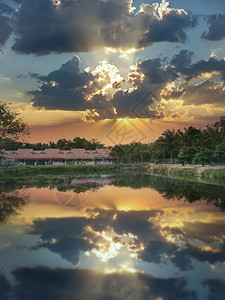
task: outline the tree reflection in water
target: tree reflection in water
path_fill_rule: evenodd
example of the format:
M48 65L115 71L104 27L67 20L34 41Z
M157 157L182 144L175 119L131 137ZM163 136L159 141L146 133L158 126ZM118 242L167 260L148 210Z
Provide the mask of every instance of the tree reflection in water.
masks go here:
M19 196L18 192L16 191L12 191L8 193L6 192L1 192L0 195L0 223L6 223L11 216L17 214L20 209L26 204L27 200L26 201L27 198L28 197L23 195L23 197Z

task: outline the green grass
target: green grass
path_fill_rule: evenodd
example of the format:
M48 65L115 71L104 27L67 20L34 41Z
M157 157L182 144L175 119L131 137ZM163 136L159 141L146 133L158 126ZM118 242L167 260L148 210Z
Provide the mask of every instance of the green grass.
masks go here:
M197 171L196 168L171 168L170 173L172 175L176 175L188 177L191 176L195 176L197 175Z
M225 169L207 169L199 173L196 171L198 171L198 167L188 168L183 167L183 168L174 167L169 169L169 167L164 165L156 165L158 166L153 166L150 172L154 174L171 176L184 177L188 178L189 177L198 177L210 179L210 178L221 179L225 179Z
M153 173L156 174L160 174L164 175L168 173L169 170L167 166L160 165L158 166L154 166L153 169Z
M203 170L205 171L201 172L201 177L206 178L211 178L224 179L225 177L225 169L215 169L217 170L210 169L206 169L208 170Z
M203 171L202 171L200 175L201 175L202 178L210 178L215 176L213 174L215 170L211 169L207 169Z
M5 168L0 171L0 181L26 181L24 180L34 181L57 180L57 182L61 180L66 177L67 179L71 176L83 175L87 175L119 173L130 169L134 166L138 167L140 171L145 169L145 167L140 165L136 165L126 164L122 165L116 164L110 165L84 165L62 166L27 166L11 167Z

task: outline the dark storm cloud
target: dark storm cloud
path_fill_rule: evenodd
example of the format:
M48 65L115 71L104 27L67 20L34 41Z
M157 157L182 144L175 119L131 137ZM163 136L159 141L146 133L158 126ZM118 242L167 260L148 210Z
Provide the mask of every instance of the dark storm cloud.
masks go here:
M189 223L191 222L184 222L182 228L172 227L174 228L166 227L162 229L166 234L171 233L174 235L178 235L181 241L185 242L185 247L175 252L174 255L168 255L171 257L171 261L182 270L187 270L193 268L192 263L192 258L202 262L208 262L212 264L225 261L225 253L224 255L225 245L223 240L224 230L224 222L207 223L199 222ZM207 250L202 246L200 246L204 244L210 246L210 245L215 247L215 243L217 243L215 250ZM199 241L199 246L192 246L190 241ZM168 247L165 252L166 253L171 250ZM217 241L221 241L220 243Z
M181 52L173 57L171 61L171 65L174 66L176 71L179 72L185 76L188 80L204 75L205 73L209 73L218 72L220 75L223 81L225 81L225 60L223 59L219 60L214 57L211 57L207 60L201 60L195 63L192 63L192 58L193 54L194 53L187 50L182 50Z
M175 89L165 90L162 96L165 99L179 99L184 101L184 105L200 105L207 104L220 105L224 105L225 97L225 60L223 59L219 60L215 57L211 57L207 60L201 60L195 63L192 63L193 52L186 50L182 50L179 54L175 55L171 60L171 67L174 67L175 71L181 75L186 81L182 83ZM205 81L202 81L194 84L194 82L189 80L200 78Z
M56 109L87 112L88 111L94 111L98 114L91 114L85 118L94 120L123 118L127 117L132 118L147 118L158 119L164 117L164 113L160 108L159 110L161 97L165 99L179 99L184 101L184 105L191 105L214 104L223 105L224 101L224 83L216 82L212 80L206 80L198 84L189 83L191 79L208 74L212 77L218 75L225 81L225 60L218 60L214 57L194 63L193 64L191 59L194 53L184 50L172 58L171 62L171 66L165 66L159 58L149 59L137 64L136 69L129 74L128 82L133 86L133 89L123 89L121 85L119 90L115 85L114 90L108 99L99 91L107 85L112 83L109 75L99 81L99 73L92 74L90 71L80 71L80 59L76 56L64 64L57 70L51 72L46 76L30 73L25 75L36 79L43 82L39 89L34 91L29 92L33 97L31 101L34 107L43 108L50 110ZM179 78L179 72L187 81L178 85L176 89L168 90L166 88L168 84L173 82ZM139 112L137 106L144 107L145 113ZM114 109L116 109L116 115Z
M10 6L6 4L1 2L1 0L0 1L0 48L5 45L6 41L7 41L13 30L11 26L11 19L9 16L13 11L13 10Z
M2 275L0 270L0 296L1 300L5 300L9 299L9 294L12 290L12 288L7 280L3 274Z
M34 97L32 98L33 106L40 108L50 109L72 110L77 111L84 111L90 106L94 106L93 102L96 100L97 104L98 104L97 98L92 102L87 102L85 99L85 93L84 86L90 85L88 84L97 78L97 76L95 77L90 73L84 72L80 72L79 63L79 58L75 55L71 60L62 65L59 69L54 71L50 73L46 76L41 76L37 74L28 74L33 78L44 81L38 90L30 92ZM93 92L93 90L89 88L89 92ZM96 82L95 91L98 87Z
M35 268L22 268L13 271L16 283L13 293L13 297L18 300L37 299L47 300L48 299L65 299L69 300L78 299L89 299L91 294L91 299L112 300L127 299L136 300L147 299L152 300L162 298L168 300L180 299L187 300L192 300L196 299L195 293L186 289L186 281L182 278L173 278L167 279L155 278L144 273L137 273L133 274L127 273L119 273L105 274L89 270L53 269L41 267Z
M98 92L111 82L110 76L106 76L102 82L98 80L100 75L96 72L94 76L91 72L80 72L79 64L81 63L76 55L73 59L62 65L59 69L52 72L45 76L30 73L23 75L19 75L19 78L29 76L43 82L39 89L34 91L29 92L33 97L31 101L35 107L52 110L57 109L79 111L96 110L98 115L92 116L92 119L109 119L129 117L134 118L140 117L145 118L160 118L164 115L153 107L162 90L168 82L174 81L178 76L174 69L168 66L164 67L159 59L149 59L137 65L137 69L134 73L130 74L129 83L134 86L134 90L129 90L115 87L115 92L110 97L110 99L106 99L106 96ZM134 107L143 100L145 106L152 107L146 115L139 115ZM139 80L142 75L146 78L143 80ZM113 111L115 107L117 114ZM139 106L143 106L142 102Z
M112 223L112 218L105 219L104 216L99 216L97 220L93 219L87 219L82 217L72 218L49 218L42 220L38 220L34 222L32 234L39 235L43 241L37 248L47 248L51 251L60 254L64 258L76 265L79 263L79 257L80 251L84 252L92 249L95 245L88 240L90 233L85 230L86 226L90 226L96 230L103 230ZM112 216L116 213L111 212ZM53 238L56 242L52 243Z
M112 226L113 226L115 232L121 235L124 234L132 233L133 235L137 236L139 241L146 243L150 240L162 240L162 238L160 232L160 227L156 226L151 222L150 223L149 218L153 218L157 215L162 213L162 211L154 210L150 211L139 211L121 212L117 212L117 216Z
M172 91L168 93L169 94L162 96L166 99L175 99L184 100L183 104L186 105L194 105L198 106L199 105L210 104L219 106L223 106L225 102L225 87L224 83L216 83L213 81L208 80L196 85L185 82L186 83L180 85L177 91Z
M112 105L116 108L117 114L114 118L123 118L127 117L134 118L140 117L145 118L151 118L156 119L161 117L162 116L158 113L157 109L153 109L144 115L137 115L137 111L135 110L134 109L137 104L143 99L145 101L144 104L146 106L152 106L155 100L150 92L151 90L155 90L149 85L144 83L144 84L139 85L137 89L132 91L132 92L121 90L115 93L111 101ZM142 106L142 103L139 104Z
M158 264L171 261L174 265L182 270L188 270L192 268L192 260L195 259L201 262L207 262L211 264L219 262L223 263L225 260L225 244L223 243L216 245L216 251L210 249L206 249L202 246L195 246L191 244L192 241L199 240L200 244L213 245L217 240L222 238L223 233L221 224L208 224L197 222L189 227L188 223L184 223L184 227L171 229L168 227L162 228L154 222L164 213L160 210L144 211L132 211L126 212L114 210L105 211L100 209L96 209L86 211L91 216L93 213L96 217L49 218L34 221L33 228L31 233L40 237L42 241L36 248L47 248L51 251L57 253L67 260L77 265L79 262L80 252L90 251L99 247L99 243L109 243L102 240L101 235L97 234L110 228L115 232L115 239L125 246L124 242L121 240L123 235L127 235L132 234L135 238L126 245L136 251L137 257L143 261ZM185 243L182 248L165 238L169 234L178 234L179 239ZM199 233L195 230L199 227Z
M134 91L124 90L120 90L115 92L111 100L112 105L116 108L117 113L116 117L119 118L129 117L132 118L145 118L158 119L164 117L164 113L157 108L160 104L159 102L161 90L169 83L177 79L178 75L174 69L168 66L164 67L160 59L156 58L157 59L150 59L146 60L141 63L137 64L136 70L132 73L129 74L129 81L134 87ZM143 74L145 80L140 79Z
M4 46L7 40L11 34L12 32L12 27L10 25L10 19L8 17L2 16L0 14L0 47Z
M178 76L175 70L172 68L168 66L164 68L162 65L161 61L158 57L154 59L150 59L146 60L139 64L138 65L138 71L143 74L145 75L148 80L149 83L154 84L161 84L170 82L175 80Z
M216 252L212 250L206 250L203 248L187 244L187 246L183 249L179 251L177 251L175 255L171 258L171 262L182 270L188 270L192 268L193 268L192 263L192 259L195 259L201 262L207 262L210 264L214 264L218 262L224 263L225 261L225 254L224 252L225 248L225 244L222 244L220 248Z
M128 91L121 90L117 92L113 95L112 101L113 105L116 109L119 117L125 117L127 116L135 118L147 118L156 119L161 118L165 115L157 109L161 97L160 94L167 84L176 80L178 76L174 68L163 66L161 60L157 58L145 60L141 63L137 64L135 71L129 74L129 81L135 88L132 92ZM144 75L144 80L140 78Z
M14 29L16 36L16 41L12 48L16 51L27 54L33 53L39 55L44 55L53 52L61 53L64 52L88 52L100 47L127 48L135 48L146 47L156 42L184 42L186 39L185 29L192 27L196 24L195 18L182 10L171 9L167 8L159 17L158 5L142 5L142 10L137 13L132 12L132 0L121 0L123 1L111 0L106 1L100 0L62 0L60 5L55 5L51 0L24 0L20 8L16 14L14 22Z
M177 53L171 60L171 65L175 66L176 71L179 72L186 74L185 73L190 66L192 62L192 57L194 53L190 51L186 50L181 50L178 55Z
M95 235L95 231L105 231L109 226L114 230L116 234L121 235L131 233L139 238L134 241L134 246L138 247L142 241L147 246L150 241L160 241L165 243L165 239L161 235L159 226L156 226L148 220L155 217L163 212L158 210L146 211L137 211L124 212L111 210L106 212L104 210L96 209L88 213L99 213L95 219L82 217L72 218L49 218L42 220L38 220L34 221L32 234L39 235L43 242L37 248L47 248L51 251L60 254L61 256L74 264L78 264L80 251L84 252L86 251L90 251L98 245L98 239ZM157 262L159 261L154 259L154 252L151 259ZM88 225L92 230L86 230ZM114 215L117 215L115 221L114 219ZM148 253L148 262L150 256Z
M225 281L224 281L217 279L211 279L203 282L203 285L207 287L208 287L209 291L209 295L208 293L207 298L209 300L215 300L213 299L222 300L224 299L225 291Z
M212 15L207 17L207 23L209 26L208 31L203 33L202 36L202 38L212 41L217 41L221 40L225 38L225 14L221 14L217 15Z
M191 239L199 240L207 244L215 242L222 239L224 232L225 221L220 220L222 221L213 223L191 222L183 222L182 230L183 236L182 234L181 239L187 242L190 238ZM179 230L179 228L173 228L173 230Z
M92 249L88 241L85 240L80 238L68 236L62 236L60 240L53 243L50 242L44 243L40 246L47 248L51 251L55 253L60 253L61 257L71 262L76 266L79 262L79 257L80 251L84 252Z
M193 27L198 23L196 18L185 13L178 13L175 9L168 14L165 15L162 20L154 20L150 25L148 32L144 34L143 38L141 39L140 44L144 46L149 43L162 42L164 41L169 42L178 42L182 43L186 41L187 35L185 31L188 28Z
M34 91L30 93L35 96L32 100L34 108L35 107L48 109L46 110L52 110L56 109L65 110L84 111L85 109L85 101L82 93L80 90L72 89L71 90L65 89L59 86L52 86L51 83L46 83L41 86L41 91Z
M43 77L44 81L51 82L49 81L54 81L58 84L63 88L67 89L81 87L87 84L92 80L94 80L94 76L90 73L85 72L81 73L80 72L80 65L79 67L80 62L79 58L76 56L74 56L73 59L67 62L61 66L59 70L54 71L50 73L47 77Z
M178 248L175 244L167 241L163 235L162 237L160 226L156 226L150 219L154 220L157 215L162 215L164 212L155 210L148 212L150 211L137 212L133 211L129 212L119 212L112 226L115 231L120 234L124 234L131 233L137 237L138 242L142 242L145 247L138 255L139 258L144 261L153 263L160 264L162 260L165 256L169 257L176 256Z
M156 240L150 241L146 248L143 250L140 256L141 259L148 262L153 263L151 262L158 264L161 262L161 258L166 255L167 257L176 256L176 252L178 249L178 247L174 244L170 242L168 242L161 237L162 240Z
M5 14L3 13L9 14L13 12L14 10L8 5L4 3L3 4L1 0L0 3L0 14Z

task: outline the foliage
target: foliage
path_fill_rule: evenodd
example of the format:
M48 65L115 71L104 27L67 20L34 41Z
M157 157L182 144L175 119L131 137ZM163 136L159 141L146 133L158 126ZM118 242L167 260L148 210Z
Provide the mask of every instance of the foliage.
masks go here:
M210 149L206 149L200 152L197 152L194 158L193 157L193 162L196 163L201 163L204 167L205 163L210 163L212 160L213 155L213 151Z
M143 161L154 161L156 164L163 160L169 160L173 163L177 162L182 164L189 163L199 163L203 164L212 162L214 158L225 159L225 117L221 117L219 121L212 125L207 125L205 129L196 128L191 126L183 130L167 129L161 135L155 142L147 144L143 144L139 142L133 142L129 144L119 144L111 148L110 156L118 162L122 161L124 163L139 163ZM4 104L0 104L0 117L6 121L1 121L0 142L0 149L11 150L15 150L20 148L24 148L38 150L42 150L50 148L58 148L62 150L69 150L74 148L90 150L94 150L98 148L105 148L105 145L101 143L96 139L88 140L84 138L76 137L71 140L64 139L60 139L56 142L51 141L48 143L23 143L15 139L22 133L27 133L27 127L21 119L17 118L18 114L10 112L9 108ZM9 120L13 120L11 128L9 124Z
M20 208L22 208L25 204L25 200L17 195L17 193L15 192L8 194L3 192L3 193L0 194L0 223L5 223L11 215L15 215Z
M186 148L181 148L177 157L176 163L177 161L177 163L181 163L183 165L186 163L191 164L192 161L196 153L196 151L194 147L184 147Z
M133 143L125 145L115 145L112 149L111 156L119 160L130 162L136 161L147 160L154 161L156 164L164 160L169 160L173 163L175 162L184 164L187 163L210 163L212 159L218 157L222 159L225 158L225 117L221 117L219 121L212 125L207 125L205 129L196 128L191 126L182 130L168 129L162 133L160 137L154 142L149 144Z
M110 156L120 161L121 160L125 162L140 162L144 160L149 160L150 156L149 150L149 146L147 144L143 144L135 142L132 142L134 143L123 145L122 144L116 145L114 146L111 151Z
M95 139L93 139L89 141L88 140L84 138L77 137L72 140L60 139L55 143L56 142L51 141L48 143L24 143L10 139L5 139L1 141L0 142L0 146L2 149L9 150L15 150L24 148L26 149L41 150L50 149L55 149L57 148L63 150L69 150L79 148L77 149L95 150L98 148L104 148L105 146Z
M0 181L38 181L55 180L64 182L64 176L68 177L69 176L73 176L87 174L103 174L120 173L120 172L132 170L133 165L127 164L119 165L121 164L112 164L108 165L84 165L62 166L22 166L6 168L2 169L0 173ZM144 165L139 170L145 169Z
M188 177L196 176L196 169L194 168L171 168L170 173L172 175L177 175L181 176Z
M158 139L164 153L164 155L165 155L170 158L174 158L178 155L183 134L180 129L176 131L173 129L171 130L167 129L167 130L163 132L159 139Z
M29 134L29 130L28 126L24 123L22 118L18 118L19 113L10 111L10 108L4 103L0 103L0 139L1 141L5 139L18 139L21 135L22 134Z
M216 158L225 158L225 142L224 142L221 144L216 145L214 153L213 157L214 156Z

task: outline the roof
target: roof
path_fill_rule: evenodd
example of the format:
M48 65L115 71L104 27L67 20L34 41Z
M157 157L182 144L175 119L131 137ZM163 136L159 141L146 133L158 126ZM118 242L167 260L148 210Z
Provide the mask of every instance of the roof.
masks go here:
M110 155L111 149L105 148L103 149L90 150L80 149L62 150L58 149L54 149L36 150L30 149L6 150L2 150L2 154L4 158L8 159L19 160L51 160L49 159L56 160L63 160L68 159L66 160L88 159L109 159Z

